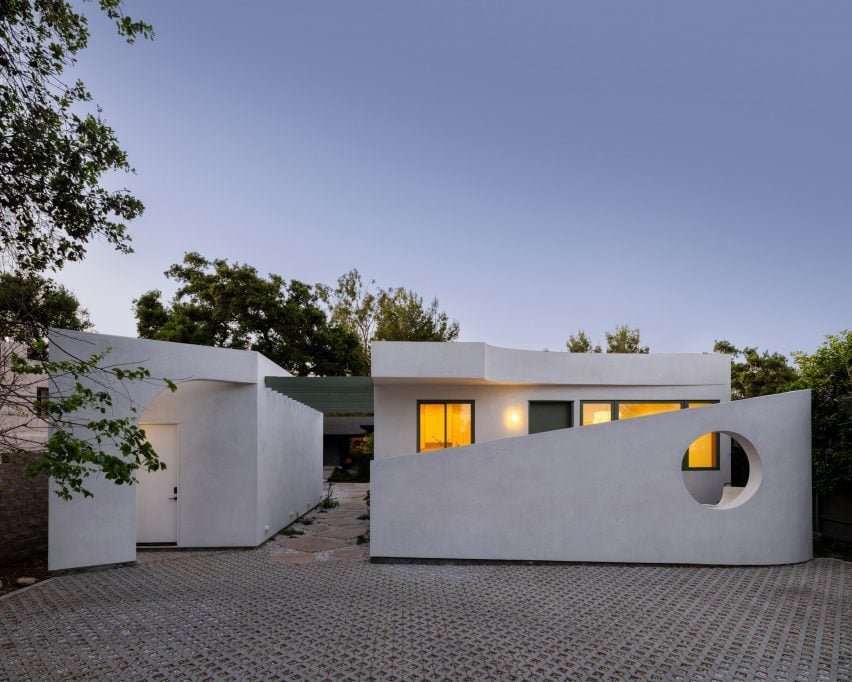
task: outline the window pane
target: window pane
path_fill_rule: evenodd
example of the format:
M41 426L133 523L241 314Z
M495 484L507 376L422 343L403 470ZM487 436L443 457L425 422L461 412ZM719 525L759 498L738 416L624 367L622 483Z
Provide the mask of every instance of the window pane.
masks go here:
M425 451L445 448L444 437L445 439L445 404L420 404L420 418L419 451Z
M717 441L716 434L709 433L702 436L692 443L688 450L687 468L716 468L717 464L717 454L716 445Z
M715 433L709 433L701 437L691 444L687 453L687 468L716 468L718 464L717 439ZM688 403L689 408L711 405L716 403L708 401L697 401Z
M582 425L586 425L609 422L612 418L612 414L611 403L584 403L582 406Z
M472 408L471 404L465 403L447 404L447 447L454 447L468 445L472 443Z
M676 402L670 403L620 403L618 406L618 416L619 420L651 415L671 411L675 411L681 409L680 403Z

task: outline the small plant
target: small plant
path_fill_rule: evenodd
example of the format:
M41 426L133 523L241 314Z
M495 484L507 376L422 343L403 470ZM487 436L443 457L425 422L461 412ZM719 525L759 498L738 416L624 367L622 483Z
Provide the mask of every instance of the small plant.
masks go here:
M288 527L279 532L278 535L281 536L292 537L297 536L304 535L304 532L300 530Z
M316 520L312 517L306 517L302 519L301 518L300 523L303 525L312 525L315 521Z
M366 544L369 543L369 531L368 531L358 536L357 535L356 541L358 545Z
M370 516L368 512L357 517L357 520L369 520L370 518Z
M339 502L334 497L334 487L332 482L329 482L326 491L325 497L321 500L320 505L321 510L326 510L331 509L338 506Z

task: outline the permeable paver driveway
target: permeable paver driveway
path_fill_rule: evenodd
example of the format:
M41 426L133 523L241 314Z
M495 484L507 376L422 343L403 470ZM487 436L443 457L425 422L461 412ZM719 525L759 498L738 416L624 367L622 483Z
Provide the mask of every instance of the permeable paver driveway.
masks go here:
M270 560L281 548L268 545L256 550L167 554L134 566L58 577L0 601L0 679L96 678L107 679L522 679L849 680L852 645L851 564L824 558L800 565L762 568L721 568L601 565L431 565L373 564L366 560L293 563Z

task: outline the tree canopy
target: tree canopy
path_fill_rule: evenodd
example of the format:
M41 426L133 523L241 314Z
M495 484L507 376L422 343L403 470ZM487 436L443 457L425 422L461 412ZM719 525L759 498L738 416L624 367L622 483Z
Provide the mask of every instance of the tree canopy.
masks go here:
M381 291L374 290L375 280L364 281L356 268L339 277L334 288L319 283L315 285L319 297L328 309L331 323L339 326L355 334L358 338L365 357L369 359L370 353L370 344L375 335L378 313L378 304Z
M67 262L84 260L90 241L101 238L123 254L131 251L126 223L143 213L143 204L126 189L107 189L103 179L118 172L133 172L126 155L82 81L64 82L63 77L89 39L87 19L77 4L64 0L0 0L0 270L0 336L13 339L11 344L0 339L0 411L5 417L0 436L0 453L23 460L30 475L51 475L58 495L67 499L74 493L88 494L83 480L95 472L114 482L129 484L140 466L154 471L162 465L135 420L110 418L111 392L101 389L107 383L150 379L144 367L131 370L103 366L104 354L55 362L47 360L46 330L53 326L79 330L90 327L87 315L71 292L45 278L43 273L60 270ZM121 0L96 0L96 4L127 42L154 37L151 25L124 15ZM36 389L48 382L52 395L35 401ZM72 389L56 392L57 379L64 375Z
M20 343L30 345L35 341L46 337L49 327L55 327L72 330L85 330L92 326L86 310L82 309L76 296L64 287L39 275L19 275L7 273L0 273L0 338L8 338Z
M367 366L358 337L348 329L329 321L320 306L319 292L312 286L295 280L287 281L275 273L263 278L254 267L221 259L208 260L196 252L185 254L182 263L172 265L165 275L181 284L171 302L164 305L161 292L156 290L146 292L133 302L140 337L258 351L295 375L335 375L366 374Z
M828 493L842 485L852 483L852 331L844 330L834 335L828 335L822 345L812 354L797 352L792 354L799 368L799 376L792 388L809 388L812 392L812 432L813 486L818 493Z
M757 348L746 347L741 350L725 339L714 343L714 352L732 355L731 376L731 387L732 399L742 399L774 394L788 390L797 377L797 371L787 363L787 359L783 354L766 351L760 352Z
M577 353L598 353L602 352L601 347L598 343L594 345L584 330L579 329L576 335L571 334L566 342L566 347L568 352Z
M0 3L0 250L9 268L25 274L60 269L66 261L83 260L89 240L101 236L120 251L130 251L126 223L141 214L144 205L126 190L111 191L103 186L101 181L107 173L132 171L113 131L92 104L92 96L80 80L67 85L62 79L66 68L74 64L75 56L87 46L89 37L86 17L65 0L11 0ZM129 42L154 36L150 24L124 16L120 0L98 0L99 8L115 23L119 34Z
M605 332L607 353L626 353L647 354L650 349L646 346L641 346L639 329L631 329L626 325L619 325L611 332ZM579 329L576 335L570 335L566 343L567 352L582 353L598 353L602 352L601 344L593 344L589 337L583 329Z
M451 321L446 312L440 310L437 297L426 307L422 297L412 290L401 288L379 289L374 280L364 281L358 270L354 269L339 277L335 287L317 284L316 288L321 299L327 307L331 323L336 324L357 335L366 358L370 358L370 343L374 340L401 341L452 341L458 338L460 327L457 321Z
M650 352L648 346L641 346L639 328L631 329L626 325L619 325L614 331L605 333L607 350L608 353L627 353L646 354Z
M457 321L450 321L448 315L439 309L438 299L434 298L428 307L424 305L423 298L411 290L400 288L383 291L378 298L378 304L375 340L396 341L433 341L444 342L453 341L458 338L460 327Z

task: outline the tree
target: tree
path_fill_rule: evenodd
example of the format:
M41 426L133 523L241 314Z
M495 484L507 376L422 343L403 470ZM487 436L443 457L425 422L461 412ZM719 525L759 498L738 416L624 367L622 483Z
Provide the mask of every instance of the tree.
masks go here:
M287 281L273 273L267 278L260 276L254 267L221 259L209 260L197 253L186 253L182 263L172 265L165 275L181 284L170 304L164 305L160 291L148 291L133 302L140 337L258 351L295 375L342 375L367 373L367 366L357 335L339 325L330 324L319 305L319 297L315 288L296 280Z
M845 484L852 484L852 331L844 330L834 335L827 335L822 345L811 355L801 352L792 353L799 368L799 376L793 388L809 388L812 392L812 433L813 485L817 493L826 494Z
M87 311L81 308L78 299L64 287L39 275L18 275L7 273L0 273L0 338L10 339L18 343L30 346L36 341L45 338L50 327L56 327L71 330L84 330L92 327Z
M27 476L52 476L57 496L68 500L75 493L92 496L83 484L87 476L97 473L118 484L132 484L135 480L135 473L140 467L154 471L165 467L145 437L145 433L131 417L111 418L112 392L120 382L149 380L151 374L142 367L130 369L104 366L105 353L92 355L89 359L70 358L66 360L30 362L16 352L15 343L0 342L0 373L3 379L0 397L0 451L7 458L24 460ZM75 388L64 393L53 391L59 378L65 378ZM46 380L51 393L50 398L38 398L35 387ZM39 355L45 355L44 341L38 341ZM170 391L177 388L172 382L164 380Z
M789 390L791 385L797 378L797 371L788 364L786 357L779 353L759 352L757 348L746 347L741 350L725 339L714 343L714 352L732 355L731 376L731 385L732 399L742 399L773 394Z
M131 251L125 223L142 213L143 204L126 190L110 191L100 183L106 173L132 171L112 129L102 120L99 109L90 112L92 97L81 80L69 85L62 81L63 73L89 41L86 17L64 0L8 0L0 3L0 250L14 271L29 273L60 269L66 261L83 260L89 240L101 236L121 252ZM98 0L99 8L115 23L119 34L131 43L138 37L149 38L154 35L150 24L124 16L120 0Z
M572 334L566 342L566 347L568 352L577 353L602 353L601 348L599 344L593 345L590 339L583 329L579 329L576 336Z
M612 332L605 332L607 349L607 353L628 353L645 354L649 353L649 347L640 345L640 333L639 329L629 329L627 325L620 325Z
M103 367L104 355L47 362L46 328L52 326L81 329L90 325L73 294L42 277L44 271L59 271L66 262L83 260L90 240L101 237L123 254L131 251L126 223L141 214L144 205L126 189L110 190L102 185L103 177L118 172L132 172L126 156L81 80L69 85L62 80L66 68L73 65L77 54L87 46L89 35L86 17L66 0L0 0L0 266L4 272L2 284L2 324L12 342L0 341L0 452L4 457L24 457L30 475L52 475L59 495L67 498L74 492L87 494L82 481L95 471L118 483L131 483L139 466L154 470L162 466L135 422L109 418L110 392L105 387L115 382L149 379L146 370ZM98 8L115 23L118 33L131 43L138 37L153 38L152 26L124 15L121 0L97 0ZM54 382L66 374L73 389L34 401L35 383ZM51 430L45 444L45 428Z
M378 296L381 292L374 292L375 279L365 283L356 268L338 278L336 287L332 288L322 284L315 285L319 298L329 308L330 322L358 335L365 358L370 358L370 344L375 335L378 311Z
M460 329L458 321L450 322L446 313L440 310L437 298L433 299L429 306L425 307L421 296L410 290L398 288L384 291L379 295L375 339L390 341L433 341L442 342L453 341L458 337Z

